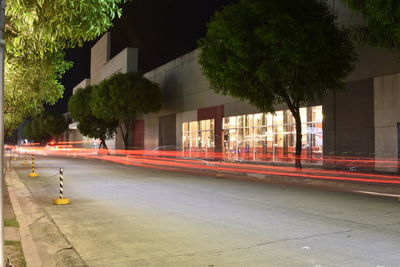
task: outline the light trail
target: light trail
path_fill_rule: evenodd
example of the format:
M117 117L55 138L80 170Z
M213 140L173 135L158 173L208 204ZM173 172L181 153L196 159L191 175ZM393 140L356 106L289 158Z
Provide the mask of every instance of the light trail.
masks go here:
M395 185L400 184L400 176L396 174L386 174L371 172L359 172L340 170L318 169L318 165L312 164L313 168L305 167L301 169L296 168L292 166L282 166L272 165L269 163L286 165L294 163L295 156L273 158L269 156L259 157L254 160L248 159L253 157L241 156L218 152L206 151L168 151L146 150L109 150L93 148L80 148L74 146L92 144L92 141L79 141L77 142L59 142L43 147L36 144L29 144L16 148L17 152L22 152L49 155L88 158L94 158L121 164L164 170L192 170L214 172L223 172L242 175L253 173L269 176L274 176L289 177L303 179L313 179L334 180L358 182L378 184L390 184ZM398 168L399 164L399 160L392 158L384 158L375 159L368 157L363 158L359 157L330 156L326 157L310 158L304 155L301 159L306 167L309 162L316 161L321 163L320 169L324 163L330 163L334 162L336 166L343 167L355 166L361 168ZM270 159L265 161L260 161L259 158Z

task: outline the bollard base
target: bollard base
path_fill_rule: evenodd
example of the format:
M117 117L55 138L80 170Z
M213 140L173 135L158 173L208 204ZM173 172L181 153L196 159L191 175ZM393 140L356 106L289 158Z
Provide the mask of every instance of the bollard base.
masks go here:
M220 173L216 174L216 177L219 178L223 178L224 176L224 174Z
M71 203L70 199L68 198L56 198L58 199L53 199L53 204L56 205L67 205Z
M38 173L32 172L27 175L30 177L38 177Z

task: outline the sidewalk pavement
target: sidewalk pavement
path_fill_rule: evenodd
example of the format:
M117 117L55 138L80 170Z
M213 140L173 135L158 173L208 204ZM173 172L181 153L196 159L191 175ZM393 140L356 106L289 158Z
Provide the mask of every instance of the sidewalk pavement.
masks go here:
M5 180L6 189L4 210L5 218L15 218L20 227L5 227L5 240L11 240L13 244L17 243L22 250L19 255L13 252L9 252L6 250L5 254L6 259L10 256L10 260L14 267L24 266L33 267L37 267L44 266L48 267L75 266L87 266L79 256L78 254L47 213L46 208L40 205L23 182L23 178L16 173L13 168L8 168L6 173ZM11 242L4 241L6 244Z
M4 192L4 204L3 208L5 221L10 218L19 227L12 227L8 226L4 227L4 239L6 244L5 255L5 259L9 258L14 267L23 266L42 266L38 253L31 234L25 215L22 210L16 193L17 174L12 169L8 169L5 178L5 184L4 188L8 188ZM7 248L7 241L10 241L23 249L18 252L15 252L16 248L9 250Z

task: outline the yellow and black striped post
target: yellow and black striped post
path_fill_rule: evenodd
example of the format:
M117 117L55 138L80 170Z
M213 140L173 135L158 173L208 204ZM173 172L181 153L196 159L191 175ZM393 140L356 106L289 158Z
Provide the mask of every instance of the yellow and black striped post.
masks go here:
M57 198L53 200L53 204L58 205L63 205L70 204L70 199L66 198L64 198L64 194L63 177L63 170L61 167L59 171L60 176L59 187L59 198Z
M217 178L221 178L225 176L223 175L225 174L221 173L221 167L222 161L220 160L217 174L216 175Z
M32 155L32 160L31 169L32 169L31 173L28 174L29 177L37 177L38 175L35 171L35 157L33 153Z
M16 158L14 154L14 150L10 150L10 155L12 160L16 160Z
M23 165L29 165L27 161L27 154L25 150L24 155L24 161Z

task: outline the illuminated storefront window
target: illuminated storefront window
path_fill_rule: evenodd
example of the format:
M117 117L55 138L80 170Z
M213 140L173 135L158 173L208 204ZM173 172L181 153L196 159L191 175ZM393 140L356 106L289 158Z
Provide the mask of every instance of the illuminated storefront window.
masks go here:
M228 117L224 118L223 123L223 142L224 152L229 152L237 154L251 154L255 157L272 156L277 157L294 155L296 139L295 122L294 118L289 110L276 111L275 114L267 113L261 113ZM317 157L322 156L322 106L313 106L299 109L302 122L302 141L303 153L307 153L308 156Z
M213 151L215 146L214 131L214 119L207 119L209 120L194 121L188 122L184 122L182 126L183 133L182 136L182 143L184 151Z

